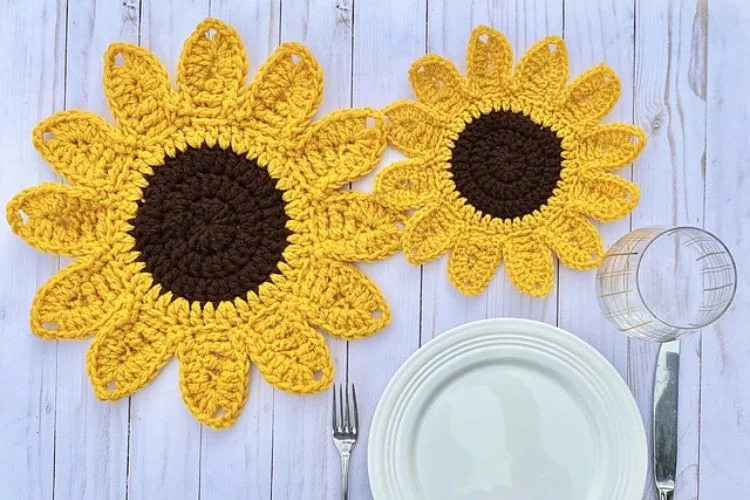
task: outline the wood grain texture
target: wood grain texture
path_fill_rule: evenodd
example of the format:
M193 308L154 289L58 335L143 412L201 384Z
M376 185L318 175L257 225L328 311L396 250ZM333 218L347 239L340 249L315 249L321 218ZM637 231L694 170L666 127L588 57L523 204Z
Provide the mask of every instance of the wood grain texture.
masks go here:
M602 61L615 68L622 81L622 98L608 120L633 121L648 131L649 145L634 167L620 172L641 185L641 204L629 219L601 227L606 243L612 243L634 226L692 224L714 231L733 250L740 272L737 302L718 325L683 340L682 359L677 500L743 498L750 489L750 363L750 338L744 332L748 318L750 204L746 196L750 166L750 99L744 75L750 73L750 6L742 0L609 0L474 1L430 0L171 0L57 0L0 0L0 148L4 153L0 198L5 201L25 187L47 181L60 181L32 148L29 132L37 122L55 112L76 107L108 115L101 85L103 52L113 40L140 43L156 53L173 76L183 42L201 19L210 14L235 25L248 48L252 75L281 41L300 40L314 52L325 72L325 96L319 116L341 107L381 107L395 100L414 97L406 76L412 62L427 51L447 56L463 71L468 35L477 24L489 24L507 33L517 56L546 34L562 34L568 43L572 77ZM330 393L300 398L273 390L254 369L248 405L234 428L218 432L201 427L184 407L179 391L177 363L171 362L154 382L129 400L107 403L96 401L85 374L84 357L88 342L45 342L30 335L27 316L35 290L66 261L33 251L0 223L0 248L4 277L0 291L0 499L224 499L228 498L312 500L338 498L339 462L329 434ZM367 476L367 433L377 401L395 370L423 343L459 323L488 317L511 316L531 318L562 326L590 342L616 366L632 389L647 423L650 419L655 346L625 339L601 317L595 304L594 275L560 268L556 288L547 299L531 299L515 291L501 267L485 295L465 298L447 281L446 258L416 268L397 255L385 262L361 266L382 289L393 311L393 325L371 339L348 343L329 338L339 381L356 381L364 430L354 454L351 475L351 498L371 498ZM370 190L372 177L353 184L356 190ZM390 149L381 164L401 158ZM655 499L650 482L643 499Z
M78 342L61 342L58 348L57 409L56 416L55 497L97 500L103 498L124 499L126 494L128 447L129 399L104 405L94 397L85 368L86 353L90 340ZM102 84L103 66L103 54L109 44L118 41L137 43L138 38L139 10L136 2L110 3L90 1L67 5L67 64L65 98L65 109L85 109L110 118ZM64 259L65 264L73 260ZM81 469L81 463L88 465Z
M408 264L402 255L397 255L384 262L360 266L378 285L389 303L393 319L391 325L371 338L349 343L348 379L357 383L359 407L362 414L361 443L353 450L350 483L351 498L366 499L371 498L367 473L367 443L369 427L376 405L387 383L400 365L419 347L420 327L420 300L421 268ZM354 12L354 37L352 105L356 107L383 107L394 100L412 95L406 74L412 61L424 53L425 45L426 0L387 0L380 2L355 1ZM388 164L401 156L389 149L384 156L382 164ZM354 183L354 189L370 190L372 178Z
M706 2L693 0L669 2L636 2L636 32L634 121L648 132L649 145L635 165L633 175L642 192L641 204L632 217L632 227L660 225L703 225L703 208L704 185L702 173L705 152ZM684 337L681 352L677 499L697 498L700 401L700 334ZM629 343L628 379L647 423L650 419L653 397L653 377L658 346L631 339ZM655 491L649 487L645 499L656 499ZM651 439L651 430L647 425L647 434Z
M704 330L702 342L702 375L699 498L716 499L747 496L750 486L750 395L750 337L747 332L750 297L750 203L747 194L750 183L750 142L747 137L750 126L750 93L742 75L750 74L750 58L747 51L750 46L750 9L744 0L709 2L708 22L707 143L705 174L706 191L704 225L725 242L735 256L739 272L737 294L733 307L716 326Z
M30 251L28 246L13 235L6 223L0 226L0 253L2 257L3 279L0 291L0 448L0 492L9 498L52 499L54 486L57 345L32 337L29 333L28 309L37 288L57 271L59 258ZM64 2L18 2L2 0L0 4L0 67L0 90L0 116L4 125L0 134L0 146L4 154L4 174L0 183L0 199L8 200L19 190L43 182L56 181L55 176L39 157L31 144L31 131L37 121L64 107L66 26Z

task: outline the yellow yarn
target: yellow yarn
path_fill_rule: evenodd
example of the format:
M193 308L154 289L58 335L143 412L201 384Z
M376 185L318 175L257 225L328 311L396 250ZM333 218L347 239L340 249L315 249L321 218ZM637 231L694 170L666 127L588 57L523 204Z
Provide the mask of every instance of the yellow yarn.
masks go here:
M451 62L434 54L422 57L413 64L409 76L418 101L399 101L386 108L388 142L412 158L391 165L377 175L375 194L380 202L397 210L420 209L407 220L402 245L409 262L423 264L451 250L448 267L449 277L458 289L469 295L484 292L503 257L513 285L529 295L544 296L552 289L554 275L553 250L564 264L577 270L597 267L604 250L599 232L586 216L605 222L626 216L637 204L640 193L634 184L609 172L633 162L646 143L645 132L630 124L598 124L619 99L620 87L616 74L604 64L593 68L568 85L568 60L565 44L559 37L548 37L535 44L513 70L513 55L506 37L489 27L481 26L473 30L467 53L467 76L463 78ZM547 201L523 216L502 218L480 211L457 188L453 171L454 151L463 131L480 118L496 112L516 113L555 133L561 144L559 181Z
M88 372L98 398L109 400L130 395L150 382L174 354L179 360L182 395L187 407L202 422L218 429L234 423L246 402L251 361L272 385L288 392L309 393L330 387L334 367L324 339L317 328L347 339L363 338L383 328L390 320L389 308L376 286L350 262L379 260L399 248L401 214L377 203L367 194L339 190L375 167L386 145L382 114L372 110L342 110L310 124L322 97L322 71L306 47L293 43L283 44L259 70L251 85L245 85L249 65L238 33L222 22L207 18L186 42L179 64L176 92L171 87L167 71L150 51L127 44L112 44L105 56L105 90L117 127L93 114L79 111L62 112L41 123L34 131L34 144L44 158L73 185L46 184L20 192L7 206L7 219L15 233L40 250L79 257L40 289L31 307L32 332L47 339L74 339L95 335L87 356ZM133 223L150 182L168 160L192 148L219 148L258 162L282 192L288 238L278 269L258 289L219 303L185 299L158 282L139 257Z

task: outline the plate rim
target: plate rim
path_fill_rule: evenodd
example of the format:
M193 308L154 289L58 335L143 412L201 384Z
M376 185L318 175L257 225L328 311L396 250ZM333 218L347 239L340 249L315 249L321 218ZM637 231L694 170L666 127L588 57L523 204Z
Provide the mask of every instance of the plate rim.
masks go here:
M489 318L458 325L433 338L411 354L399 367L388 382L376 406L369 432L367 453L368 461L368 477L370 490L375 499L384 498L382 489L388 486L377 482L375 476L377 472L374 465L374 439L383 432L378 432L378 422L383 421L386 409L384 402L393 397L392 394L407 372L420 358L426 357L422 365L429 361L428 353L440 348L441 344L451 345L459 341L453 337L477 335L484 328L498 327L501 335L509 332L514 326L544 330L557 335L593 356L607 371L616 376L610 377L620 392L630 396L622 400L627 410L626 421L638 424L633 426L634 436L639 442L633 444L642 450L637 455L638 459L634 464L634 471L641 473L632 481L636 492L633 500L641 498L646 485L648 469L648 445L644 421L632 392L618 370L596 349L586 341L566 330L544 322L523 318ZM386 425L385 421L379 427ZM571 348L566 351L572 352ZM574 355L580 356L579 352Z

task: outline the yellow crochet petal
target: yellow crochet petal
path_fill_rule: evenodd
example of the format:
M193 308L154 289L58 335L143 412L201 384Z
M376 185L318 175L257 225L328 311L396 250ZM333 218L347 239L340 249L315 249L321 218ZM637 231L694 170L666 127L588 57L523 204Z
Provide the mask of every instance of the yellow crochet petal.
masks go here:
M241 413L248 395L250 362L242 332L228 324L222 328L215 325L205 325L185 334L177 351L180 367L180 384L184 402L199 421L213 428L224 428L232 425Z
M591 69L579 76L568 86L563 104L561 105L560 112L565 120L571 125L580 128L598 122L611 111L620 96L620 82L615 72L609 67L603 64Z
M623 218L638 205L640 194L638 187L633 183L614 174L597 172L587 172L581 180L580 190L575 197L575 203L581 212L587 214L600 221L610 221Z
M282 138L301 134L320 104L323 90L323 78L320 66L307 48L297 43L284 43L275 52L260 68L250 88L251 104L251 114L256 123L266 133L278 135Z
M14 197L7 205L7 220L13 231L33 246L43 251L65 255L81 256L90 254L100 247L100 241L104 236L103 220L106 216L97 192L89 188L56 184L43 184L23 191Z
M55 275L37 291L31 310L31 330L40 337L50 339L67 339L84 338L94 334L110 321L115 313L126 305L122 298L126 286L135 271L133 266L122 266L105 253L100 253L76 261Z
M498 97L503 95L510 81L513 62L513 53L509 42L503 34L487 26L482 25L473 30L469 43L467 53L467 65L468 81L470 85L485 94L490 94Z
M355 192L344 192L329 196L324 204L316 204L312 222L319 247L324 255L341 261L377 261L395 253L400 249L401 229L395 224L403 219L402 215L377 202L370 194Z
M578 269L591 269L596 267L600 261L604 251L602 239L596 227L583 216L575 214L563 214L558 223L552 227L552 246L562 263L571 268Z
M504 248L505 264L512 283L517 289L532 296L541 297L547 295L552 289L554 277L554 265L551 250L537 235L530 231L525 231L521 233L516 233L508 239Z
M437 197L447 181L449 173L439 169L427 160L418 158L395 162L378 173L375 183L374 194L378 201L396 210L405 210L422 206L429 200Z
M310 393L322 391L329 387L333 379L334 373L333 363L326 343L322 335L315 330L293 309L284 308L283 303L279 308L262 317L254 324L248 338L248 346L250 358L270 384L282 390L295 393Z
M409 74L409 79L417 97L422 103L444 112L458 115L469 107L469 97L464 87L463 77L459 73L452 62L442 57L433 54L429 54L417 59L410 69Z
M575 152L580 161L587 166L608 169L614 169L621 168L633 162L644 148L646 143L645 132L632 124L612 124L600 125L581 139Z
M114 146L116 142L113 135L114 129L104 119L93 113L72 110L56 114L37 125L33 132L33 143L44 159L60 174L73 183L91 187L103 186L109 170L114 162Z
M459 238L451 253L449 260L448 270L451 281L461 292L471 295L482 293L487 287L495 273L502 257L503 240L499 235L485 234L475 229L467 229Z
M557 36L551 36L543 39L535 44L523 57L519 63L513 75L514 94L524 101L544 106L547 103L553 103L559 99L568 80L568 60L565 42Z
M374 110L366 109L349 109L333 112L312 126L304 148L309 167L302 172L312 185L321 190L336 189L357 179L370 172L379 162L386 145L386 139L382 114Z
M350 264L331 261L312 262L310 268L303 273L304 277L300 285L308 301L305 313L311 324L318 326L332 335L348 339L354 339L369 336L385 327L390 321L390 310L384 298L376 286L366 275Z
M245 50L239 35L232 27L216 19L209 18L200 23L190 37L186 40L180 60L177 77L178 88L181 95L190 105L200 107L203 115L207 113L217 116L224 110L232 111L236 108L239 93L245 82L249 68Z
M99 332L89 348L87 356L87 370L97 398L104 400L115 400L132 394L149 384L174 354L176 347L174 336L169 334L167 327L158 315L144 311L139 312L134 310L128 315L128 319L111 325ZM127 311L122 311L119 315L124 316Z
M447 149L451 144L445 122L428 107L418 103L406 101L400 101L386 108L385 113L387 118L386 129L388 140L393 146L409 156L415 156L424 155L437 150L442 147Z
M104 86L112 114L120 127L134 136L154 136L163 132L169 125L170 106L173 96L167 71L155 56L146 49L133 45L122 43L117 43L110 46L105 55L105 65Z
M453 205L443 200L437 200L429 204L420 210L412 217L407 222L402 241L406 259L415 264L422 264L438 257L447 251L455 242L457 233L460 228L455 212L452 211Z

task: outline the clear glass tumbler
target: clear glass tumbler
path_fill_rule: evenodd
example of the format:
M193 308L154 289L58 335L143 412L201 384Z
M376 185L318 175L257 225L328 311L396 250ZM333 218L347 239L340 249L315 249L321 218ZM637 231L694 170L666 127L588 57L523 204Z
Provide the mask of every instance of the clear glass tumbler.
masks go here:
M635 230L626 235L611 247L605 256L597 273L597 295L604 314L623 332L632 337L659 342L674 340L685 332L702 328L717 320L730 306L734 298L737 281L737 273L734 259L722 241L707 231L694 227L649 227Z

